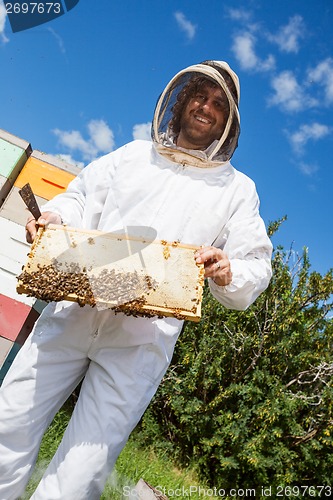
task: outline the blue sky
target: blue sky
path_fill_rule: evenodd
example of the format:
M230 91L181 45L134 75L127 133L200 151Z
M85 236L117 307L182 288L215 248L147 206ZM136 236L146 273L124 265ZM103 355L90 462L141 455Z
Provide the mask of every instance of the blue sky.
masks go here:
M33 148L57 155L61 155L81 166L135 138L147 137L157 97L174 74L185 67L206 59L226 60L239 76L241 84L241 134L238 148L232 160L233 165L250 176L256 183L261 202L261 212L266 224L287 214L288 218L272 241L292 249L294 262L304 246L308 248L312 269L324 273L332 266L332 239L333 121L333 2L329 0L222 0L203 2L188 0L102 0L96 1L80 0L76 7L63 16L43 25L13 34L0 0L0 128L31 142Z

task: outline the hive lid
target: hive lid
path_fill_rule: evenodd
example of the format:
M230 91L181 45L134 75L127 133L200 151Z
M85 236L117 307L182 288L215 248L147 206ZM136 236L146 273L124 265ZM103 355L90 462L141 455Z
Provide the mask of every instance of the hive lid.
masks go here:
M87 304L102 309L107 308L133 315L154 316L168 316L195 321L200 321L202 295L204 279L204 269L202 264L196 264L194 254L199 247L179 243L139 238L130 235L78 229L66 226L50 225L45 228L40 228L18 282L17 291L47 301L72 300L82 305Z

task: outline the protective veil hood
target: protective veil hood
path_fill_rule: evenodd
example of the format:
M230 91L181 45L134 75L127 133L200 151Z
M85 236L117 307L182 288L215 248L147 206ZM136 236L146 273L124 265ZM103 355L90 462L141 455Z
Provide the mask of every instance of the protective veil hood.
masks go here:
M231 69L227 63L222 61L205 61L199 64L188 67L176 74L168 84L158 100L155 109L152 127L152 138L159 153L178 163L189 164L199 167L207 167L218 166L229 161L237 147L240 130L240 118L238 108L240 96L240 89L238 77ZM178 135L175 117L176 113L181 114L193 92L193 82L203 79L202 77L218 85L222 90L226 98L226 108L228 112L228 119L219 139L215 140L206 150L190 150L177 147L176 140Z

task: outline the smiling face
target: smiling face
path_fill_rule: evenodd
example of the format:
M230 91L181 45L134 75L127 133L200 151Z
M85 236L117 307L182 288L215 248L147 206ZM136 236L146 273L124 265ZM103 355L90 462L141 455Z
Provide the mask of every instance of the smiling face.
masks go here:
M220 139L226 124L228 116L228 102L226 97L221 88L214 84L206 81L195 93L189 100L183 111L180 122L180 131L177 140L177 146L188 149L199 149L204 150L215 140Z

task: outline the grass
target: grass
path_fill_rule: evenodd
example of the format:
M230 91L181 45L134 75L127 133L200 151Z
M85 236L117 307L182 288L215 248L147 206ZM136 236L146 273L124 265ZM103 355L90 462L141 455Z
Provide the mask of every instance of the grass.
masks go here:
M184 470L179 469L167 455L160 450L156 451L152 446L146 447L140 446L134 431L119 457L114 470L108 480L101 498L103 500L122 500L128 498L133 498L132 494L134 487L141 478L160 491L170 498L182 498L188 496L193 500L197 500L203 496L195 493L195 489L205 488L198 480L194 471L190 469ZM60 442L64 431L70 418L71 412L70 406L68 404L58 412L49 428L45 434L41 444L38 460L32 477L21 500L28 500L34 491L37 485Z
M199 487L199 483L194 472L190 470L185 471L180 469L166 456L157 455L156 451L151 447L143 448L136 443L135 434L130 439L117 461L115 471L112 475L106 486L101 500L117 499L118 500L128 497L130 492L141 478L168 496L171 494L178 492L176 496L181 498L186 495L178 494L194 486ZM196 499L200 497L191 494L191 498Z

